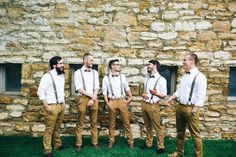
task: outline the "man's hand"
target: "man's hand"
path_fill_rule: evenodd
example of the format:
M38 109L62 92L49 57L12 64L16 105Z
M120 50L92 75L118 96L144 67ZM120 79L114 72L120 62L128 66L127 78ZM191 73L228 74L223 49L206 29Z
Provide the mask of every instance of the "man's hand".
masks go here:
M93 94L92 96L91 94L91 99L94 101L98 100L97 99L97 95Z
M144 100L148 100L149 98L146 93L143 93L142 96Z
M52 111L52 106L48 105L44 105L47 112L51 113Z
M199 108L200 107L194 106L192 109L192 113L194 116L197 112Z
M158 95L158 94L156 90L155 89L151 90L153 89L149 89L150 93L153 95L159 96Z
M90 99L87 104L87 106L91 106L90 107L94 105L94 100Z
M127 104L130 104L133 99L132 97L128 97L127 101L126 99Z

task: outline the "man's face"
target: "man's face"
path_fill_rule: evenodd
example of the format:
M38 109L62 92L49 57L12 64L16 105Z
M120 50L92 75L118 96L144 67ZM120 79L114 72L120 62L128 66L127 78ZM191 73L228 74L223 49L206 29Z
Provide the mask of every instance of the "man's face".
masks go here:
M55 67L58 74L61 75L59 74L64 74L64 61L62 58L59 62L58 60L58 64L53 67Z
M148 63L147 65L147 69L148 73L152 73L150 72L153 71L155 69L156 65L151 63Z
M191 56L187 55L184 57L183 64L184 68L189 69L193 66L194 62L190 57Z
M116 72L120 72L121 71L121 67L119 62L117 61L112 64L112 69L116 71Z
M93 56L87 56L86 60L85 61L86 66L90 68L92 68L94 63L94 59Z

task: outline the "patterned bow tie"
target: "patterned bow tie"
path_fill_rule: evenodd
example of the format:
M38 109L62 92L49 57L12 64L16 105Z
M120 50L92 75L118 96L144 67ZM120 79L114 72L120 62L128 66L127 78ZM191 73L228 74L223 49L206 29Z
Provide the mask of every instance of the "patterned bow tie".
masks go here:
M155 78L155 76L151 75L150 78Z
M112 77L118 77L118 75L112 75Z
M189 71L185 71L186 74L190 74L190 72Z
M86 72L90 72L92 70L83 70Z

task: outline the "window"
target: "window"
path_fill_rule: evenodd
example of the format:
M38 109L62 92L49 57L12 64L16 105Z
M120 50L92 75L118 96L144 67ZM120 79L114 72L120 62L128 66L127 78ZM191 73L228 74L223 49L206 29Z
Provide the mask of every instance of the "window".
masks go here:
M20 92L21 84L21 64L0 64L0 93L16 93Z
M160 75L161 75L166 79L167 83L167 93L168 95L172 95L175 91L176 79L177 67L165 66L161 66L159 71Z
M74 79L74 75L75 71L82 67L84 65L82 64L70 64L71 74L72 72L71 79L71 95L76 95L77 92L75 90ZM93 65L93 69L98 70L98 65Z
M230 68L229 80L228 89L228 99L231 100L236 100L236 67L232 67L234 68Z

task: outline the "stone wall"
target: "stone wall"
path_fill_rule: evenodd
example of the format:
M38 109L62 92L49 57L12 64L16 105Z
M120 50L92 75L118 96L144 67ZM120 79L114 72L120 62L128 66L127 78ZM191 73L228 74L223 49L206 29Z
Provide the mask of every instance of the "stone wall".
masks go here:
M123 71L128 77L135 100L130 106L132 124L132 128L135 137L145 136L141 114L140 104L142 89L142 83L146 70L144 65L150 59L157 58L164 65L178 67L178 83L183 72L181 65L184 54L191 52L198 54L201 60L200 69L206 76L208 80L207 101L201 111L201 124L202 136L206 138L236 138L236 101L227 101L229 71L229 67L236 67L236 2L232 0L201 0L197 1L189 0L176 0L170 1L160 0L156 1L152 0L40 0L0 0L0 63L22 63L21 87L20 95L8 95L0 94L0 134L27 134L35 136L42 135L44 130L42 106L36 95L37 88L41 77L48 69L48 59L55 55L59 55L66 59L66 95L67 101L65 119L62 126L63 134L73 134L76 126L76 108L75 104L76 96L71 95L71 71L68 65L81 63L81 56L86 52L92 53L95 57L95 61L98 66L101 81L106 71L106 66L109 59L114 57L120 59L123 65ZM162 106L163 124L169 137L176 137L174 109ZM99 135L107 135L108 119L107 110L100 94L99 131ZM89 134L89 123L86 123L84 134ZM123 135L122 126L116 133Z

